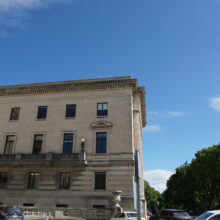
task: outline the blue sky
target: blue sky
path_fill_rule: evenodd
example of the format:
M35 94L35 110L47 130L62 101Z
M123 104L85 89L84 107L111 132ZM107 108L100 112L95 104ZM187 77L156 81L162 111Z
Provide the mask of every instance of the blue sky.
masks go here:
M219 143L220 101L219 85L220 81L220 0L0 0L0 72L1 78L0 85L80 79L129 75L139 79L139 84L146 87L147 111L148 126L143 131L144 162L145 174L146 179L161 192L164 188L166 180L175 169L186 161L190 162L196 151L208 146Z

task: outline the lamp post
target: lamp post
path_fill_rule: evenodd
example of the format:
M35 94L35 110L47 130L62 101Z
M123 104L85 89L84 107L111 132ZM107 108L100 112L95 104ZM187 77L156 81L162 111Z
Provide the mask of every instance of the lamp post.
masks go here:
M81 140L81 152L85 152L85 139L83 137Z

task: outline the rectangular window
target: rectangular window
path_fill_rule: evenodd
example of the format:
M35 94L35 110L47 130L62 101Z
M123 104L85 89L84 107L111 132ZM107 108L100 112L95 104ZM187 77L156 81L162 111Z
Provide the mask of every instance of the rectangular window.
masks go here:
M35 134L34 137L33 148L32 153L35 154L40 154L42 150L43 145L43 141L44 135L42 134Z
M72 133L64 133L63 142L63 153L72 153L73 151L73 146L74 134Z
M96 153L107 153L107 132L97 132L96 135Z
M97 116L107 116L108 114L108 103L97 103Z
M69 189L70 187L71 173L69 172L63 172L61 173L60 174L60 189Z
M105 209L105 205L93 205L93 208L101 209Z
M20 108L18 107L13 108L11 109L10 120L18 120L19 118Z
M76 113L76 105L74 104L68 104L70 105L66 105L66 116L64 117L68 118L72 118L75 117Z
M12 154L13 153L13 149L15 144L15 135L8 135L7 134L6 139L5 145L4 154Z
M37 172L30 172L28 176L28 189L37 189L38 185L39 173Z
M46 119L47 113L47 106L39 106L38 109L37 119Z
M95 190L105 190L106 188L106 173L104 172L95 172Z
M7 172L0 172L0 188L2 189L6 189L7 188L8 174Z

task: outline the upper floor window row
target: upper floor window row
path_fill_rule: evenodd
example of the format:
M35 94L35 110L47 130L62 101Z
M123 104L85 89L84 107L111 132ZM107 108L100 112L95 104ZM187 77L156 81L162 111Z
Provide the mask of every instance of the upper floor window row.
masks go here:
M96 132L96 150L95 150L97 154L103 154L107 153L107 132ZM69 154L73 153L73 149L74 145L75 134L73 133L67 132L69 133L63 133L63 140L62 153ZM33 143L32 154L41 154L42 152L45 140L45 134L39 133L38 134L34 134L33 139ZM5 140L5 144L3 153L6 154L13 154L14 152L15 147L16 137L15 135L6 135Z
M101 116L104 117L108 115L108 103L106 102L102 103L97 103L97 116ZM76 117L76 104L68 104L66 105L65 118L72 118ZM36 119L43 120L45 120L47 117L48 106L38 106L37 116ZM10 109L12 110L11 111L9 120L12 121L17 121L19 118L20 111L20 107L14 107Z

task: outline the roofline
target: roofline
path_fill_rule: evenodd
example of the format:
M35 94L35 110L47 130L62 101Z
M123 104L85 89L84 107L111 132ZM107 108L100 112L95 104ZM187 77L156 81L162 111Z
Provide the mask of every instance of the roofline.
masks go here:
M24 87L35 86L39 86L56 85L64 84L79 83L83 83L96 82L103 81L116 80L120 80L133 79L129 76L123 76L121 77L115 77L99 78L88 79L76 80L72 80L58 81L44 82L32 83L22 84L18 84L10 85L0 86L0 89L4 88L17 87L21 87L26 86Z
M92 79L76 80L62 81L42 83L23 84L3 86L0 86L0 96L7 96L30 95L36 95L51 93L69 92L78 91L98 90L111 89L116 89L130 88L134 91L132 92L136 92L140 93L141 101L142 124L144 128L146 124L146 115L145 92L145 87L138 87L138 80L129 76L123 76L121 77L99 78Z

